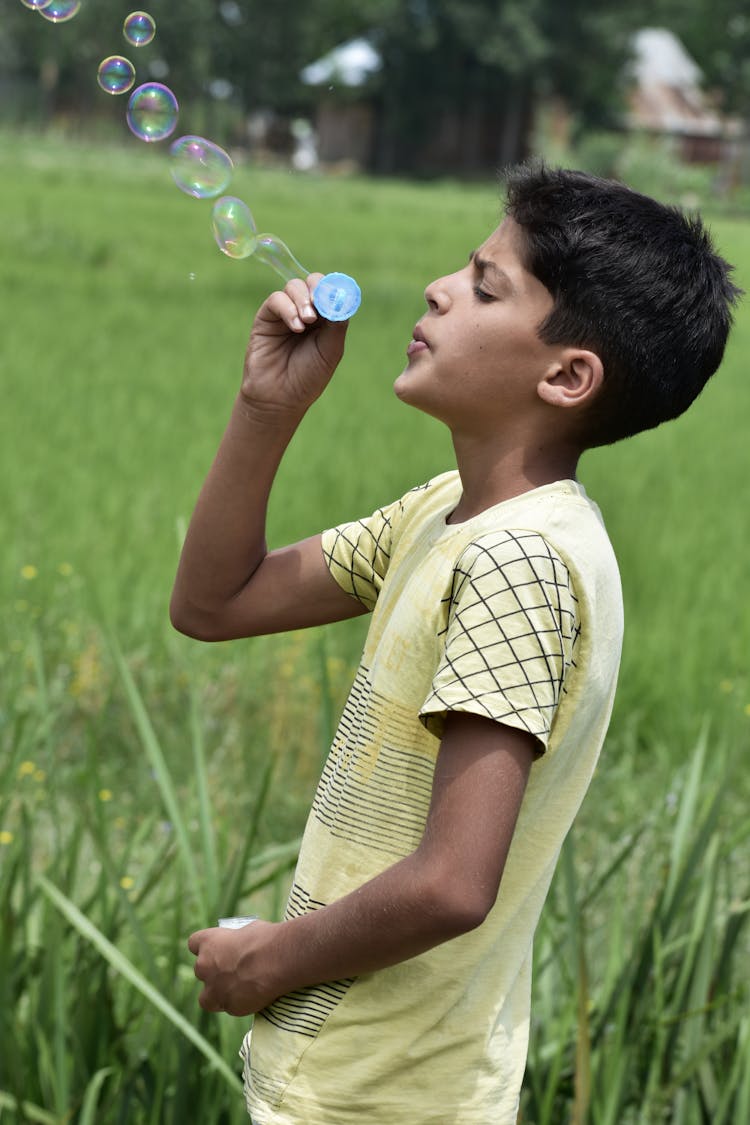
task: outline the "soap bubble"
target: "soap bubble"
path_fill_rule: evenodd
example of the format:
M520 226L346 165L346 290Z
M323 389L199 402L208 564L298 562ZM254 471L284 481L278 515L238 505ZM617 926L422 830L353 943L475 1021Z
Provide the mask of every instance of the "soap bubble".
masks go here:
M174 181L181 190L197 199L207 199L220 195L225 189L230 181L234 165L228 154L216 144L202 137L189 135L177 139L170 147L170 168Z
M20 0L28 8L34 10L39 10L49 5L53 0Z
M152 82L137 87L130 96L127 109L127 124L136 137L147 142L160 141L171 135L176 126L179 109L177 99L169 88L160 83Z
M212 211L212 223L215 239L221 251L232 259L242 259L250 256L255 250L257 243L255 224L251 212L245 203L238 198L225 196L217 200Z
M268 233L257 235L257 244L254 251L255 258L272 268L285 282L296 278L305 279L310 272L297 260L287 245L275 235Z
M153 40L156 32L156 26L153 17L144 11L134 11L126 17L123 26L123 33L126 40L132 45L138 47L148 44Z
M41 7L36 6L39 14L49 21L56 23L68 21L77 15L81 6L80 0L51 0L51 2Z
M115 55L105 58L99 65L97 79L99 85L105 92L115 95L124 93L131 89L135 80L135 69L133 65L127 58Z

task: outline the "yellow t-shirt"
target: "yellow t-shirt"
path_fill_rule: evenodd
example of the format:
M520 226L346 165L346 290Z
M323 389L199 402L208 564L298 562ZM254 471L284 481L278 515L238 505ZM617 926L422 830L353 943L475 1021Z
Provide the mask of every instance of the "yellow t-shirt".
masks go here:
M458 525L445 524L461 495L460 478L455 471L442 475L375 514L324 533L322 546L333 577L373 612L363 656L318 786L306 829L285 916L293 917L341 898L414 850L420 842L430 802L432 778L445 714L452 710L475 712L534 734L539 744L494 908L479 928L388 969L293 992L258 1014L243 1047L248 1108L256 1125L514 1125L527 1050L532 937L564 837L587 789L609 721L621 650L622 608L618 568L598 510L576 481L561 481L529 491Z

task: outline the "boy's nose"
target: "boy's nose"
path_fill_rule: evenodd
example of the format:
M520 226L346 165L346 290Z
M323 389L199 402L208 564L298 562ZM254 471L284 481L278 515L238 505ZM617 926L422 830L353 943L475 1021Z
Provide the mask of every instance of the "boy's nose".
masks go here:
M444 312L450 303L449 287L447 283L449 279L446 276L432 281L426 288L424 292L425 299L430 310L434 312Z
M469 270L465 268L435 280L426 287L424 293L425 299L431 311L442 313L448 309L462 286L466 286L466 279L469 274Z

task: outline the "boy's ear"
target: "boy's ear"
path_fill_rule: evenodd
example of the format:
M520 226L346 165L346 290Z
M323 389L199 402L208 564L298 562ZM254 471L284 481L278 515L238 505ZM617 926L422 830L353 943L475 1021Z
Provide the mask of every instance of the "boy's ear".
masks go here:
M597 354L587 350L570 348L565 350L551 366L537 386L539 396L548 404L561 407L573 407L582 405L592 399L599 392L603 379L603 365Z

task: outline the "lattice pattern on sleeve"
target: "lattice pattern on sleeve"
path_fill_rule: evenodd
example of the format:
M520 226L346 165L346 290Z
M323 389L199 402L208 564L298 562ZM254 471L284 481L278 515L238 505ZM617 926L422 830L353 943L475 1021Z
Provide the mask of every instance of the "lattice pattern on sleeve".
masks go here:
M428 728L440 737L446 713L452 710L473 712L530 732L546 746L568 669L575 664L575 653L580 630L577 601L568 568L546 540L536 532L504 530L483 537L466 547L455 568L448 608L444 655L434 675L432 687L419 716Z
M369 609L373 609L382 585L390 560L394 511L400 502L380 509L368 518L341 525L324 533L322 538L324 557L332 575L343 589L362 603Z

